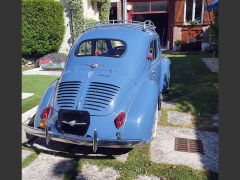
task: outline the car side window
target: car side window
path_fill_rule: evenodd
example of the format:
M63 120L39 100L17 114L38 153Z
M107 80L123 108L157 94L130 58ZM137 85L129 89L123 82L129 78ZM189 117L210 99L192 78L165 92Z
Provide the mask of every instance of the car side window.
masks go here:
M157 49L158 47L157 40L155 39L151 42L150 47L150 52L152 55L152 60L155 60L156 59L158 54L156 53L158 53Z

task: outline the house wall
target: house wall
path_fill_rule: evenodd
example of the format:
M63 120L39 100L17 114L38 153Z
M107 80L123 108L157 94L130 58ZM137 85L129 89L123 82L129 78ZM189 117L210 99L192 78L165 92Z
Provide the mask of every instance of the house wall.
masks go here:
M83 3L84 13L83 13L85 18L90 19L99 20L99 12L97 7L97 3L96 2L92 3L91 0L82 0Z
M62 44L61 45L58 52L68 54L69 51L71 47L71 41L70 24L70 15L69 0L57 0L64 4L64 18L65 28L65 32ZM97 4L95 3L91 3L91 0L82 0L83 4L83 8L84 13L83 14L85 18L90 19L99 20L99 12L97 8Z
M118 20L122 20L122 4L120 0L118 1L117 2L117 18Z
M213 22L213 12L204 11L203 24L199 25L185 25L184 22L184 4L185 0L176 0L175 3L175 15L176 13L175 19L174 26L173 43L177 40L181 40L179 38L179 34L181 34L181 39L183 42L187 42L194 41L199 37L201 33L205 31ZM209 3L213 1L211 0L204 0L204 7ZM181 32L181 33L179 32L180 30Z
M58 0L64 4L64 20L65 28L65 32L62 44L61 45L58 52L61 53L68 54L68 53L70 49L71 42L69 41L71 41L70 24L70 12L69 14L70 10L68 0Z
M168 38L169 46L167 46L171 49L175 49L174 44L175 40L181 40L185 42L192 41L194 41L201 33L205 31L213 21L213 12L210 12L204 11L203 24L199 25L188 25L184 24L184 8L185 0L168 0L168 15L169 19L168 24ZM214 0L204 0L204 7L209 3L213 1ZM141 1L149 1L147 0L127 0L128 2ZM118 9L118 13L120 17L121 11L121 9ZM119 8L121 4L121 1L119 1ZM153 1L155 0L150 0Z

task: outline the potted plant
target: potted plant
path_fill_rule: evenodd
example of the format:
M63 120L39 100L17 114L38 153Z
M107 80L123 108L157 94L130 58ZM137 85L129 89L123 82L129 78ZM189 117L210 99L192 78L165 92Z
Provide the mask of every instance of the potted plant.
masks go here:
M176 42L175 40L175 46L177 51L181 50L182 41L181 40L177 40Z

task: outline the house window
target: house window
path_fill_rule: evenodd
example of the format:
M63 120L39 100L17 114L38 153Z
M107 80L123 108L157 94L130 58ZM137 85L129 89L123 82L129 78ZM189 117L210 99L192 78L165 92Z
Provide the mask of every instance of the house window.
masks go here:
M188 23L191 22L203 23L204 7L204 0L185 0L184 17L184 21L186 25Z
M133 6L133 12L143 12L150 11L150 4L147 2L143 2L139 3L134 3Z
M166 0L162 0L160 1L155 1L139 2L135 2L131 3L132 5L132 13L140 14L141 13L150 13L163 12L167 12L168 5L168 1Z

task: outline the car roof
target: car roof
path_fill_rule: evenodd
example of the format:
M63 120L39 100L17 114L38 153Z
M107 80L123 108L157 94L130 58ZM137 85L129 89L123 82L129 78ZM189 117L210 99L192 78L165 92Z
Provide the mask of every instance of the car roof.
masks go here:
M110 67L114 70L123 72L129 76L133 75L132 70L134 69L135 74L141 73L145 65L146 56L149 48L150 43L154 37L158 37L158 34L154 31L149 29L145 29L131 28L124 26L112 26L108 27L100 28L95 28L88 31L79 36L74 43L72 47L69 60L70 60L68 64L72 64L72 66L79 61L76 60L79 58L74 55L74 52L81 42L85 40L92 39L110 39L121 40L125 42L127 47L126 48L126 52L121 58L117 59L118 58L105 57L97 56L83 57L85 63L100 63L98 62L104 63L104 68Z
M146 40L149 42L149 39L151 39L155 36L159 36L158 35L155 31L147 30L145 31L133 28L114 26L110 27L95 29L86 32L79 37L77 41L82 41L88 39L106 38L107 39L117 39L122 40L126 42L134 41L137 39L141 38L143 42Z

